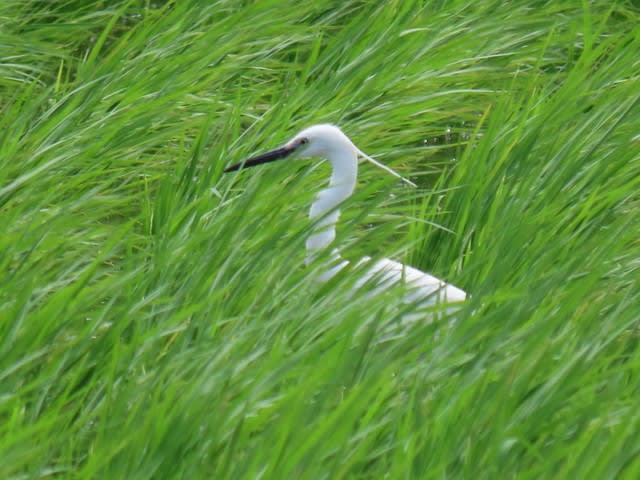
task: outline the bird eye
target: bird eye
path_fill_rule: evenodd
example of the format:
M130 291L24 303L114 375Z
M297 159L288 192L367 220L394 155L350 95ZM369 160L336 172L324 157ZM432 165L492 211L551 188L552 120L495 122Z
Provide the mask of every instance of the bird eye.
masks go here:
M308 138L304 137L302 138L301 138L299 142L300 142L301 145L305 145L309 143L309 142Z

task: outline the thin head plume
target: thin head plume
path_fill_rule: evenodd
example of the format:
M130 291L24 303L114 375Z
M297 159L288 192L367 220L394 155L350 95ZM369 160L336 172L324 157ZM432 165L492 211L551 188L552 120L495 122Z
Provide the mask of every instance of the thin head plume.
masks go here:
M355 149L359 155L383 170L400 179L407 184L415 188L417 185L410 180L404 177L389 167L373 159L357 148Z

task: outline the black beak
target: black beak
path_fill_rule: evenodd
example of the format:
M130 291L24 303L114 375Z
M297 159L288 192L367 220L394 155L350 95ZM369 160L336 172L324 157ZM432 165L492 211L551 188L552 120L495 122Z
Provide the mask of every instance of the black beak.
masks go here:
M274 161L285 158L294 152L296 147L291 145L285 145L285 146L251 158L247 160L230 166L225 169L224 173L235 171Z

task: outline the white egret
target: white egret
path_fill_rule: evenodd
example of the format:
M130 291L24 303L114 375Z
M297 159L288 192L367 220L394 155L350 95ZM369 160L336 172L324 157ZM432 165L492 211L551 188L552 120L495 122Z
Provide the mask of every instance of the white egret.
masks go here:
M324 124L312 126L302 131L281 147L225 168L226 173L286 158L298 158L323 157L329 160L332 170L329 187L319 192L311 206L309 216L315 223L312 233L306 240L306 247L308 254L306 263L309 264L321 251L326 249L335 239L335 227L340 214L338 206L353 194L357 182L358 155L413 186L416 186L388 167L371 158L358 149L344 133L336 126ZM374 263L356 283L356 289L370 282L375 282L374 292L378 292L404 281L410 290L404 300L427 305L465 301L466 293L462 290L435 277L419 270L390 259L384 258ZM320 277L320 281L327 281L347 266L349 262L341 257L336 248L331 253L332 264ZM360 265L371 260L368 256L357 263Z

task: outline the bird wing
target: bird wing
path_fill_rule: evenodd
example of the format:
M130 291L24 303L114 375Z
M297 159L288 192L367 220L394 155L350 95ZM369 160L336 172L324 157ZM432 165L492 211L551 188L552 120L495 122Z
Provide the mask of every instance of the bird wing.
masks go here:
M410 289L404 300L409 303L419 302L425 305L434 305L438 303L452 303L464 301L466 297L466 292L431 275L412 267L387 258L383 258L374 263L356 283L356 288L360 288L368 282L373 282L374 286L372 293L374 295L402 282ZM357 264L360 265L371 260L369 257L365 257Z

